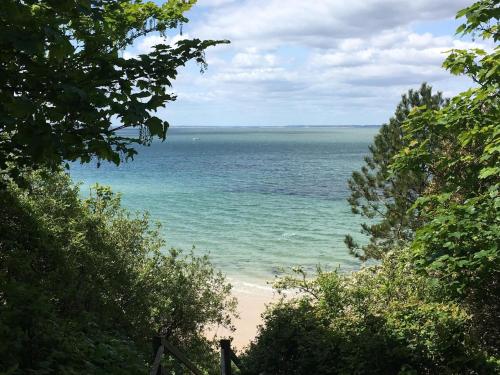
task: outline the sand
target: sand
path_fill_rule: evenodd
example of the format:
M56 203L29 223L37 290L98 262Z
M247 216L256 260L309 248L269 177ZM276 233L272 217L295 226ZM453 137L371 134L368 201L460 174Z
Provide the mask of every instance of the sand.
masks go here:
M276 298L271 294L267 293L257 294L242 292L236 292L235 294L238 300L239 319L235 320L235 324L236 330L233 334L233 339L232 346L238 350L242 350L245 346L249 345L252 339L254 339L258 331L258 327L262 322L261 314L264 312L266 304L270 304Z
M258 331L258 327L262 322L261 314L265 311L266 305L278 300L278 298L271 290L259 289L250 291L246 290L241 290L236 287L232 294L238 299L238 307L239 319L234 319L235 332L231 332L223 328L219 328L214 333L219 337L225 337L232 336L232 348L237 351L241 351L250 344L251 340L254 339Z

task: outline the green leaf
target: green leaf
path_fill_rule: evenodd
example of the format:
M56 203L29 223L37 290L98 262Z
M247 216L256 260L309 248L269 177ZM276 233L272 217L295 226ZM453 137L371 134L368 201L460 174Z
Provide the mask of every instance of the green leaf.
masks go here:
M481 179L485 179L491 176L500 176L500 167L487 167L480 170L479 177Z
M157 117L150 117L145 123L149 130L152 136L153 135L161 137L165 137L164 136L166 129L162 120Z

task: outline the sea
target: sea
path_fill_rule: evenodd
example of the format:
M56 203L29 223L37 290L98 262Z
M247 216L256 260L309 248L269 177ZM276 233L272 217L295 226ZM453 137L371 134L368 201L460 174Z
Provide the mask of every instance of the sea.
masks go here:
M349 253L343 241L347 233L363 241L360 231L361 218L353 214L346 199L349 195L348 180L352 172L359 169L378 128L369 126L329 127L174 127L170 128L165 141L154 140L149 147L139 146L134 160L118 165L103 163L98 168L96 163L71 165L70 173L76 182L80 182L82 195L88 194L90 186L97 183L111 186L114 191L122 193L122 204L131 211L148 211L152 221L161 223L161 231L169 248L180 249L200 255L207 254L213 264L241 287L266 288L269 282L296 267L301 267L311 276L320 267L325 270L351 271L360 268L360 262Z

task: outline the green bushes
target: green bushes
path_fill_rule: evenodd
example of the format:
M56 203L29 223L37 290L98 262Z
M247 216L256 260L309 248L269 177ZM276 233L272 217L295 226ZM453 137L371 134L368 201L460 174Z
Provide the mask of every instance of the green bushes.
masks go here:
M281 303L274 308L267 311L264 316L265 328L261 327L258 340L251 344L249 351L243 359L245 374L290 374L325 373L330 367L335 365L335 360L339 357L335 355L337 351L335 340L330 335L328 325L317 316L313 306L303 300L296 303ZM315 371L309 372L312 368Z
M221 274L215 272L207 259L182 254L174 249L167 255L160 251L164 243L155 227L150 225L147 215L133 215L121 208L120 197L104 187L95 187L90 198L83 200L79 198L79 192L66 175L36 172L25 175L28 187L22 188L13 183L0 193L0 366L0 372L15 373L113 373L134 374L146 372L151 353L151 337L159 332L169 335L170 339L189 353L191 358L202 368L209 369L215 362L214 344L202 336L204 328L216 324L228 325L236 303L230 295L230 286Z
M369 374L437 373L442 374L467 373L493 373L496 364L484 354L478 338L473 333L471 316L465 308L446 297L439 282L417 274L408 263L409 250L398 253L389 253L380 266L369 267L355 273L344 275L337 272L320 272L315 279L307 279L300 271L277 282L276 287L283 293L299 293L293 298L285 299L265 313L264 322L255 341L251 344L244 356L245 374Z
M465 23L458 28L457 32L488 40L494 47L489 50L475 48L467 50L453 49L442 65L453 74L469 77L476 85L470 89L455 96L448 105L440 110L433 110L423 107L414 109L403 126L407 147L403 148L392 162L391 169L396 173L409 173L424 169L430 173L431 181L423 196L415 202L412 211L420 216L423 223L416 231L414 240L411 245L414 264L423 275L441 280L449 296L460 303L466 305L474 321L474 331L481 337L482 345L495 356L500 357L500 214L500 125L500 45L499 19L500 9L498 1L482 0L457 13L457 17L465 17Z

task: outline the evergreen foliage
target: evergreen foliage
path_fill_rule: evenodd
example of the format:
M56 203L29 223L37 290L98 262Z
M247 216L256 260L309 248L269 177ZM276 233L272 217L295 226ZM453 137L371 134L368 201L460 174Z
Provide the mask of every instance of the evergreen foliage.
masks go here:
M396 173L425 169L429 171L432 178L424 196L417 200L413 208L425 219L425 225L418 229L412 247L415 265L425 274L443 280L450 294L467 304L473 313L484 343L498 355L500 351L500 214L500 156L500 59L499 34L500 4L496 1L481 1L458 13L468 21L457 29L463 33L473 33L498 44L490 53L481 49L465 50L452 50L443 65L454 74L469 76L478 86L456 96L449 105L439 111L432 111L422 108L415 109L404 126L408 146L401 150L395 159L392 168Z
M1 373L146 374L153 334L164 333L207 373L217 372L215 343L202 334L210 325L230 326L235 307L230 286L206 259L172 250L165 255L158 227L150 225L147 215L134 215L121 208L120 197L104 186L95 186L89 199L80 199L78 189L59 168L63 160L89 161L93 156L118 163L121 155L134 156L133 143L145 143L153 134L164 138L168 125L150 113L174 98L164 90L176 76L177 68L193 58L204 66L203 51L215 41L186 40L174 47L159 44L152 53L125 61L118 52L139 36L164 31L186 21L183 14L195 1L169 0L164 6L126 0L17 1L6 0L0 11L0 94L0 165L2 184L0 192L0 367ZM490 40L496 45L492 50L452 50L443 65L453 74L469 76L477 86L447 101L425 84L403 96L394 117L381 129L360 172L355 172L350 181L352 210L368 219L362 231L370 237L369 245L358 247L350 236L346 240L352 252L363 259L377 259L381 262L351 274L319 271L313 280L300 270L275 282L279 292L296 294L267 309L257 337L243 356L243 374L491 374L500 372L500 253L500 195L499 28L500 8L498 0L482 0L457 13L466 20L457 32ZM109 126L116 115L124 127L140 127L143 132L139 139L121 138Z
M402 98L389 122L381 127L369 149L370 155L365 157L365 162L360 171L354 171L348 182L351 194L348 200L351 206L352 212L364 217L369 220L362 224L362 233L369 237L369 243L361 246L355 242L352 236L347 235L345 241L351 253L364 260L371 259L380 259L385 252L396 246L401 246L412 240L416 228L420 225L421 221L417 215L408 214L408 211L426 189L430 178L428 170L422 169L416 169L392 174L389 168L393 158L402 149L406 146L407 141L403 125L412 109L423 106L430 109L439 109L447 103L440 92L433 94L431 87L425 83L417 90L409 90Z

